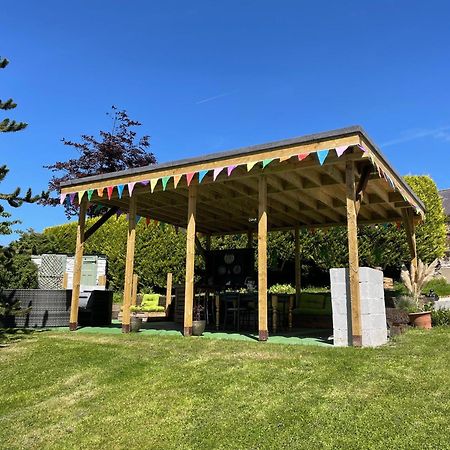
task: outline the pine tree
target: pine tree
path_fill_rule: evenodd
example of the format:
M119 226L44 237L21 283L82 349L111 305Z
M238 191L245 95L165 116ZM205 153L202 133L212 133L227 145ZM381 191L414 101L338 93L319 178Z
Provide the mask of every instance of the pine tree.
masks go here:
M2 121L0 121L0 132L14 132L19 131L27 127L27 124L23 122L18 122L6 118ZM5 110L5 111L14 109L17 105L12 98L7 99L9 100L3 101L0 98L0 110ZM0 69L4 69L10 62L5 58L0 57Z
M21 196L21 190L18 186L12 193L0 193L0 201L4 201L14 208L20 207L24 203L33 203L39 201L37 200L48 198L48 193L43 192L38 196L33 196L30 188L28 189L25 196ZM0 132L14 132L22 130L28 125L23 122L18 122L8 119L4 119L0 124ZM0 235L11 234L12 230L11 227L20 222L16 220L0 220ZM5 101L0 100L0 109L5 110L9 110L14 108L17 106L11 98ZM6 165L2 165L0 168L0 184L4 179L9 171ZM0 219L9 219L12 215L6 211L0 203ZM0 69L5 68L10 62L6 59L0 57Z

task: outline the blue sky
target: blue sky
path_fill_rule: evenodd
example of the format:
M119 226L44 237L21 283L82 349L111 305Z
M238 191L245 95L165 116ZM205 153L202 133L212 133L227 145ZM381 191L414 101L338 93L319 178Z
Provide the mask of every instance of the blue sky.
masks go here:
M2 193L19 185L39 191L46 188L50 173L41 166L73 156L69 148L61 145L60 138L77 139L81 133L94 134L111 126L105 114L112 104L127 109L130 115L143 123L142 132L151 135L152 149L160 162L357 124L364 127L401 174L430 174L441 188L450 187L450 2L446 1L258 1L86 1L68 2L44 1L3 2L0 55L12 61L7 69L0 71L0 98L13 97L20 106L8 116L30 123L26 131L0 136L1 161L11 167L10 175L0 186ZM61 208L50 208L28 205L14 211L14 217L23 220L22 229L32 227L37 230L66 220ZM12 237L0 237L0 245L8 242Z

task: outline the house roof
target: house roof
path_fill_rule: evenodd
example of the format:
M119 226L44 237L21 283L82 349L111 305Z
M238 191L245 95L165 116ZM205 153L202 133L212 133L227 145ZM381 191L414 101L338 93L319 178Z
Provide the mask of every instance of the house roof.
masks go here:
M449 218L450 216L450 189L444 189L439 192L443 200L443 205L445 213Z
M269 202L269 228L274 229L285 229L293 225L309 227L331 226L345 223L345 169L347 160L356 163L358 178L370 165L370 177L361 209L361 223L376 223L402 221L402 208L412 208L417 214L424 215L425 207L401 176L396 172L376 145L361 126L352 126L345 128L319 133L154 165L76 179L61 184L61 193L65 195L79 192L82 197L89 189L92 203L115 206L124 211L128 210L127 189L122 189L127 183L136 184L132 195L138 195L138 215L185 227L187 214L188 174L201 173L204 178L195 177L190 183L199 185L199 199L197 203L199 212L198 230L208 233L238 232L248 230L252 225L250 219L257 216L258 202L258 179L262 174L267 177ZM102 189L120 185L124 195L115 191L108 200ZM324 151L327 156L324 162L314 155ZM233 167L232 175L227 175L226 167ZM348 150L342 154L335 148ZM312 155L305 159L297 155ZM214 175L214 170L225 169ZM258 164L269 161L270 165ZM148 184L153 185L151 192ZM164 186L159 180L165 180Z

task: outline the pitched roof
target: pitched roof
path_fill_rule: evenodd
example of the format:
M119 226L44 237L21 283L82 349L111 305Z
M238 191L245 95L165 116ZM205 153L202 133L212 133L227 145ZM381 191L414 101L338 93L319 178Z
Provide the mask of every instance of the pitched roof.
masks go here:
M444 210L446 215L450 217L450 189L444 189L439 192L443 200L443 204Z

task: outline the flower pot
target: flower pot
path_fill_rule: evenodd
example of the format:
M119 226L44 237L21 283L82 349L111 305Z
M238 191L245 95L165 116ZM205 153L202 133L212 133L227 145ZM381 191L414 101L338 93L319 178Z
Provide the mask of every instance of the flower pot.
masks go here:
M409 317L411 325L415 326L416 328L425 329L432 329L431 311L422 311L424 312L409 313Z
M206 320L194 320L192 324L192 334L195 336L201 336L203 333L205 329L206 325Z
M134 316L132 316L130 322L130 328L131 332L138 332L140 329L142 325L142 318Z

